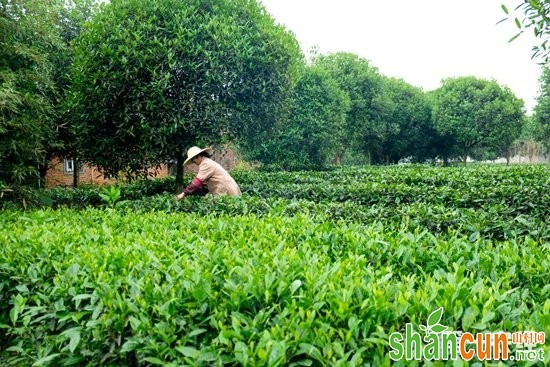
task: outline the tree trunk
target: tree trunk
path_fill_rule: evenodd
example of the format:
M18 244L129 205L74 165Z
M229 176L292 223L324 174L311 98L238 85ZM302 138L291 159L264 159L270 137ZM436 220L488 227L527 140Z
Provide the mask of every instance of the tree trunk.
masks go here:
M334 163L337 165L341 165L342 161L342 159L343 153L341 152L337 152L335 155Z
M182 192L185 187L183 181L184 171L184 167L183 165L184 161L184 157L182 152L178 152L177 156L176 165L176 179L175 177L176 185L176 194L178 194Z
M73 187L78 189L79 181L80 165L77 159L73 159Z
M39 171L39 177L38 186L40 189L43 185L45 188L45 179L47 172L49 168L49 162L43 165L39 165L38 169Z

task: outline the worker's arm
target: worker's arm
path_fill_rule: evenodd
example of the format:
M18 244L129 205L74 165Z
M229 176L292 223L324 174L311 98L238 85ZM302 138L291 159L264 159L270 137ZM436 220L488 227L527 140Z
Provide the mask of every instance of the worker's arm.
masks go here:
M181 194L177 195L177 199L182 199L184 196L192 194L201 190L204 186L204 182L199 179L199 178L195 177L183 191Z

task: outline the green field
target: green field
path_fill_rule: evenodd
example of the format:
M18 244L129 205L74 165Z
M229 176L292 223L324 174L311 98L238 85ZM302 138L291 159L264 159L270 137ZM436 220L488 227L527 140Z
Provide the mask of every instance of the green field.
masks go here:
M121 199L101 200L100 189L59 189L47 191L49 207L20 210L6 204L0 215L0 366L218 366L354 366L425 365L427 361L391 361L388 340L392 332L404 332L407 323L423 327L434 310L444 307L440 323L454 330L474 333L532 331L550 333L550 165L445 167L411 166L344 168L321 172L232 172L243 192L243 198L192 197L178 203L169 192L172 181L159 181L120 187ZM431 365L468 365L459 361L433 361ZM501 361L501 365L530 365L524 362ZM536 347L549 355L550 342Z

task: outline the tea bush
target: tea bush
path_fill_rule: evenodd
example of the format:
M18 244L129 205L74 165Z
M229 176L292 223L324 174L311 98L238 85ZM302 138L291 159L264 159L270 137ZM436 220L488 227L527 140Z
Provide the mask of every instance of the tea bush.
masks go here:
M62 210L2 215L1 298L0 324L3 332L0 360L5 365L239 365L388 365L387 336L409 322L421 324L435 307L445 307L444 323L456 330L550 330L549 247L527 237L500 242L479 239L471 240L451 231L437 237L427 231L392 231L377 223L366 225L320 222L307 215L285 216L206 216L193 213L135 213L110 210L89 209L84 211Z
M9 366L187 366L239 365L248 366L387 366L421 365L414 361L390 361L388 339L391 332L402 331L407 322L421 327L436 308L444 307L441 323L453 329L474 332L535 330L550 333L550 231L548 223L550 203L550 166L477 166L444 168L413 166L340 168L321 172L232 172L243 192L243 197L189 197L179 202L174 199L172 178L107 188L53 189L38 192L26 211L5 201L0 212L0 365ZM445 361L425 362L435 366L446 365ZM448 361L453 365L467 365L467 361ZM513 365L530 365L522 362L505 361Z

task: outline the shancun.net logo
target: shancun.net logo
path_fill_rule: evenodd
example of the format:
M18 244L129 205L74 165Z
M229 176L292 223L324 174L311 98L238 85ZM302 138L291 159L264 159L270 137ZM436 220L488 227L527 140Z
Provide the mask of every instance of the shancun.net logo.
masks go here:
M544 351L541 347L545 342L545 333L532 331L482 333L472 334L468 332L456 331L450 331L448 327L440 323L443 313L443 308L441 307L430 314L426 325L418 325L420 331L415 331L411 323L406 323L405 333L397 332L392 333L389 338L389 345L391 349L389 353L390 358L395 361L402 360L453 360L462 359L468 361L476 358L481 361L489 360L520 361L544 361Z

